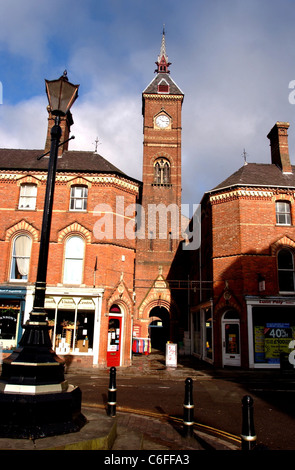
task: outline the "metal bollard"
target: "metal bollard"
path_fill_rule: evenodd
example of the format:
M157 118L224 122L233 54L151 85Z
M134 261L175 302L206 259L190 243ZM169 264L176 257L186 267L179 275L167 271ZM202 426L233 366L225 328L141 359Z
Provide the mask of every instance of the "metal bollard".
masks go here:
M194 415L193 392L193 382L191 378L187 378L185 381L185 398L183 408L184 408L183 419L184 433L185 437L189 437L193 436Z
M117 392L116 385L116 369L115 367L111 367L110 372L110 376L108 392L108 415L112 417L116 416L116 390Z
M242 432L241 436L242 440L242 450L247 450L247 451L251 450L255 447L256 443L256 436L254 427L253 408L253 399L247 395L242 398Z

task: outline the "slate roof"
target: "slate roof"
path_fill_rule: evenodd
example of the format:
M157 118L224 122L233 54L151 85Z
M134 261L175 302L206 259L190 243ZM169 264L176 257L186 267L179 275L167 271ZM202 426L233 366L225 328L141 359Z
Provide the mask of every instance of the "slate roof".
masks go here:
M169 85L170 89L168 94L171 95L175 94L176 95L184 95L180 88L179 88L168 73L158 73L156 76L150 83L146 88L143 93L148 94L154 94L154 93L158 94L158 85L163 78Z
M268 187L295 188L295 168L293 165L292 168L293 174L283 173L281 169L275 164L264 164L248 163L242 167L207 193L219 192L227 188L245 186Z
M124 173L99 154L88 151L75 151L67 150L58 158L57 167L57 172L75 172L98 173L112 173L124 177L133 181L137 181ZM43 155L44 151L43 149L40 150L36 149L32 150L24 149L6 149L0 148L0 170L24 170L47 171L49 158L45 156L38 161L39 156Z

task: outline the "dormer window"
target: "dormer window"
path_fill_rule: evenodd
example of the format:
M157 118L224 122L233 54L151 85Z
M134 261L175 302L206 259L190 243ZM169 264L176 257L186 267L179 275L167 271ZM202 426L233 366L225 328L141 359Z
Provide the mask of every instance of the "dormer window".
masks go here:
M169 86L168 82L164 79L163 79L159 82L158 87L158 92L161 93L169 93Z

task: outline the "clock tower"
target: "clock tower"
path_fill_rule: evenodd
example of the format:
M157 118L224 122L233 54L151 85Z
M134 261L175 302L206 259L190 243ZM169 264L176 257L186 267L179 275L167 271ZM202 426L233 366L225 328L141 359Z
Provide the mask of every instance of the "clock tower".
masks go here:
M140 226L138 230L135 277L136 309L137 315L148 323L155 312L152 308L163 304L165 298L168 321L171 319L171 307L167 279L177 250L180 242L181 229L181 114L184 95L171 77L169 69L170 65L166 51L165 31L163 31L160 53L156 64L155 77L142 93L143 133L143 163L141 208L142 212ZM166 290L151 293L155 283L160 281Z

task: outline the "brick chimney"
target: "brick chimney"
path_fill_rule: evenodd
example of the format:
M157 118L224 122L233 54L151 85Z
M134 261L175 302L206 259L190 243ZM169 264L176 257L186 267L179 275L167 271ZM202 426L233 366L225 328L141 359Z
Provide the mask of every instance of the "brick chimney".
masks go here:
M281 169L283 173L292 173L292 169L289 156L288 141L288 135L287 131L289 127L289 123L283 122L277 122L267 136L270 140L271 154L271 158L272 164L276 165Z
M72 115L69 111L66 116L62 116L60 119L60 126L62 130L61 143L68 139L70 135L70 128L73 123ZM48 115L48 127L46 140L45 147L45 152L46 152L50 151L51 141L51 128L54 126L55 122L55 117L51 114L49 106L47 107ZM58 152L58 157L62 157L61 156L68 148L68 142L66 142L62 145L60 145Z

